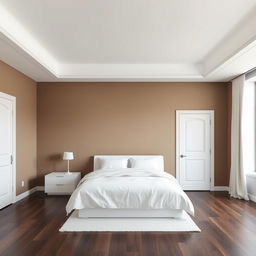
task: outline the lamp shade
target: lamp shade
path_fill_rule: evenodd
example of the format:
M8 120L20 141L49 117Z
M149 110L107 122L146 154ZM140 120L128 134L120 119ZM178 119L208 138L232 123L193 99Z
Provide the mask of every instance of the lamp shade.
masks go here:
M73 160L74 159L74 155L73 152L64 152L63 155L63 160Z

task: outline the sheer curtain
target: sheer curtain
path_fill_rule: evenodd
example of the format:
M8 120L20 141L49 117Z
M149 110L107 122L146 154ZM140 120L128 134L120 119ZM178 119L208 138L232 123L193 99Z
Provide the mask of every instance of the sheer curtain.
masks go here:
M244 102L242 118L242 127L243 149L243 165L245 174L253 172L255 172L255 161L256 151L255 153L256 145L256 140L255 134L256 130L255 123L255 119L256 115L255 110L255 91L256 87L255 82L250 81L246 80L244 92Z
M243 164L244 158L243 149L244 145L243 140L243 122L244 100L245 78L244 74L232 81L232 108L231 131L231 162L230 177L229 192L231 197L242 199L249 200L247 192L245 177L244 162Z

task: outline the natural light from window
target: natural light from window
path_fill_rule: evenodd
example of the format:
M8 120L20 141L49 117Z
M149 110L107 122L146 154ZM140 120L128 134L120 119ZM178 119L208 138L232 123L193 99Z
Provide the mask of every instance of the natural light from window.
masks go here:
M256 139L256 135L255 137L256 129L255 123L256 119L255 102L256 85L254 81L250 82L248 81L245 85L243 103L243 109L242 120L243 128L242 126L243 135L242 133L243 141L243 158L244 160L243 165L245 173L256 171L255 165L256 163L256 149L255 151L256 145L255 141Z

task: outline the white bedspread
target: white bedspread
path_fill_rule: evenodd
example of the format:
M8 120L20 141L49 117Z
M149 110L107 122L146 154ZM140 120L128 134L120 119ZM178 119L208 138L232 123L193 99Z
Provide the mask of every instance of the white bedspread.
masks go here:
M66 209L68 215L73 209L96 208L127 209L182 209L193 215L194 215L194 208L192 203L180 186L175 178L169 173L152 170L143 170L131 168L126 169L102 170L94 171L84 176L71 196L67 204Z

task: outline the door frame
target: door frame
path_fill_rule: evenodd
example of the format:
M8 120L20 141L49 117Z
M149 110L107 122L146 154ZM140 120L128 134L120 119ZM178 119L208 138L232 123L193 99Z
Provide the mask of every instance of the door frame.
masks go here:
M16 201L16 97L5 93L0 92L0 98L3 98L8 100L12 102L13 106L12 115L12 203L15 203Z
M211 152L210 159L210 191L214 191L214 110L176 110L176 177L180 184L180 147L179 143L180 131L179 123L180 125L180 118L182 114L210 114L210 148Z

